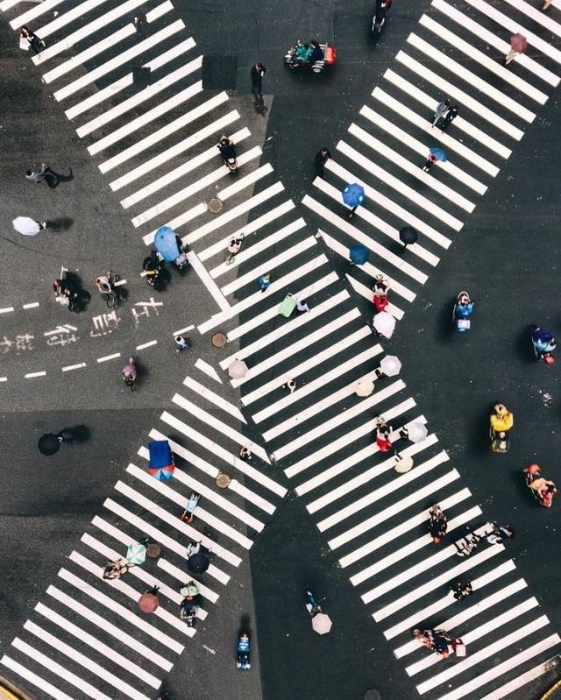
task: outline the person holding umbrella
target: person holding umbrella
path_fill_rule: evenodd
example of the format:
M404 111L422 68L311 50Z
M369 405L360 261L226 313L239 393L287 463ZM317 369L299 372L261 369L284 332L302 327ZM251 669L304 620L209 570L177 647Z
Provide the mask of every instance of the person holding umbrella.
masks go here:
M423 167L423 171L428 172L432 165L439 161L445 162L447 160L447 156L444 150L439 147L431 147L429 154L425 163Z
M363 187L357 183L353 183L346 186L342 193L343 203L352 208L348 215L349 220L353 217L356 210L360 204L364 201L365 195L365 191Z
M511 50L506 54L505 61L505 66L507 66L521 53L525 52L527 48L527 41L525 37L518 32L510 37L510 42Z

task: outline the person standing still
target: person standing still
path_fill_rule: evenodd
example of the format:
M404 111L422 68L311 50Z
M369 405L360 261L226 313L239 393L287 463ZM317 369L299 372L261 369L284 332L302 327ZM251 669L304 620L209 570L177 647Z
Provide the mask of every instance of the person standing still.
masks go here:
M262 63L258 62L251 68L250 74L252 90L252 93L256 101L262 100L263 97L262 92L262 80L266 71L265 67Z
M330 152L325 146L315 155L315 172L318 177L325 179L325 165L327 161L332 157Z

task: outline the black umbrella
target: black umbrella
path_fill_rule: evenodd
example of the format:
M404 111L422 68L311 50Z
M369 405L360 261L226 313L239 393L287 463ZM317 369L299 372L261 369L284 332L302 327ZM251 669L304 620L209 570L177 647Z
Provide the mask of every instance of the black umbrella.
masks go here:
M187 560L187 566L193 574L199 574L205 572L209 568L210 562L208 555L205 553L200 551L190 556Z
M418 239L418 233L413 227L407 226L400 229L399 236L400 240L405 246L416 243Z
M58 452L60 447L60 443L56 435L51 433L42 435L39 439L38 444L38 448L41 453L47 456L51 456Z

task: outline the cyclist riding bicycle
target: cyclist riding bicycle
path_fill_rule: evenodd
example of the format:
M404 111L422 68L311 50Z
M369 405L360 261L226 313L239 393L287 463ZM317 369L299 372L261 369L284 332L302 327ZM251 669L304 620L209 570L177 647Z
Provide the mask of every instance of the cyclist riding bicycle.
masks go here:
M134 358L130 357L128 364L123 367L121 371L121 375L126 385L132 389L130 390L134 390L134 388L137 376L137 370L136 366L134 362Z
M95 284L100 293L105 294L110 294L113 290L113 286L110 280L107 276L104 275L97 277L94 281Z

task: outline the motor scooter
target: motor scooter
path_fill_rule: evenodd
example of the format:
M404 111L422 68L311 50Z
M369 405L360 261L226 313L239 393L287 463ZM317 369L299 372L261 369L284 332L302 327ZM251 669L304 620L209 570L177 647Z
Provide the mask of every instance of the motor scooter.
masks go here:
M243 671L250 669L250 638L248 633L242 632L238 638L237 651L237 668Z
M457 296L453 309L453 322L455 330L459 332L468 332L471 328L471 319L474 309L474 302L470 297L468 291L461 291Z
M524 470L525 476L525 482L540 505L547 508L552 506L554 496L557 492L554 482L543 477L539 465L534 463L530 465Z

